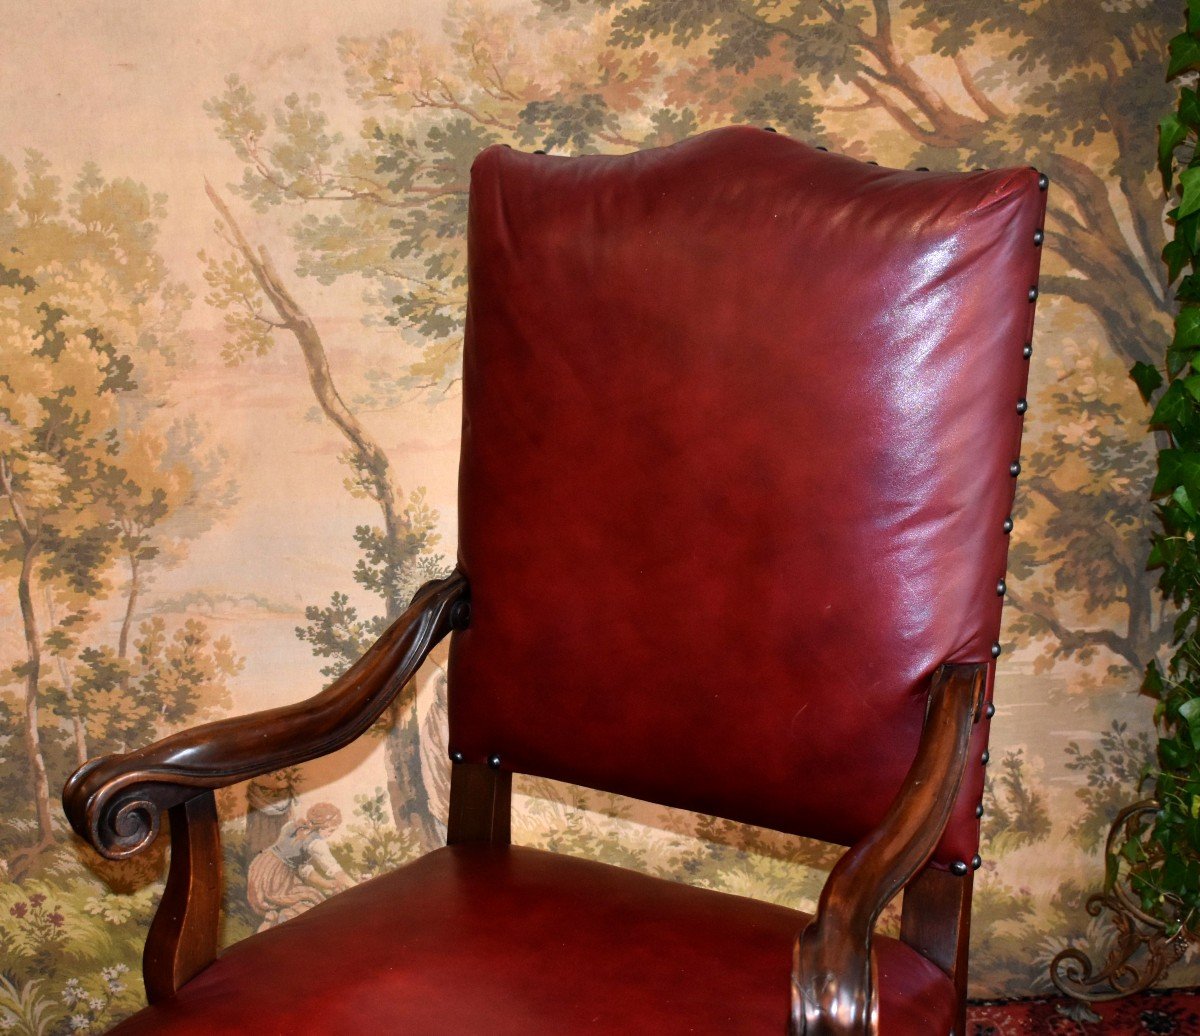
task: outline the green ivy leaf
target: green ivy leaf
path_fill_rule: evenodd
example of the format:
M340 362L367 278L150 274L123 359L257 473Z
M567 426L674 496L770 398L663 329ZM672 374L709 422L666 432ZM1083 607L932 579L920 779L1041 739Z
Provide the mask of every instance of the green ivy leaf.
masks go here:
M1178 287L1175 296L1176 300L1185 303L1200 304L1200 274L1192 273L1185 277Z
M1184 240L1176 238L1168 242L1163 249L1162 257L1168 266L1169 283L1173 283L1192 258L1192 253Z
M1157 664L1156 660L1151 660L1146 669L1141 691L1149 696L1156 697L1162 696L1163 684L1162 677Z
M1130 376L1137 386L1144 401L1148 402L1155 391L1162 385L1164 380L1161 372L1153 365L1138 361L1133 366L1130 371Z
M1182 191L1181 199L1176 218L1181 219L1200 209L1200 167L1191 166L1180 173L1179 180Z
M1185 487L1191 498L1200 500L1200 454L1179 449L1166 449L1159 452L1159 469L1151 492L1156 496L1171 494L1180 486Z
M1187 28L1190 33L1200 32L1200 0L1188 0L1187 19Z
M1175 321L1175 332L1172 343L1172 347L1200 347L1200 307L1185 307L1180 312Z
M1163 565L1164 561L1162 546L1160 542L1155 541L1152 546L1146 564L1147 569L1153 569Z
M1172 178L1173 158L1175 150L1188 136L1188 126L1183 123L1177 115L1171 114L1164 117L1159 124L1159 168L1163 181L1165 192L1169 193L1172 186Z
M1164 738L1160 738L1158 744L1160 757L1164 767L1171 769L1184 769L1194 762L1195 751L1190 749L1187 745L1181 741Z
M1192 398L1182 382L1176 381L1170 385L1157 403L1149 422L1151 426L1172 431L1179 427L1188 417L1194 406ZM1200 464L1200 455L1196 460Z
M1195 90L1185 87L1181 91L1178 109L1178 119L1188 126L1194 128L1200 127L1200 98Z
M1200 374L1193 374L1181 380L1181 384L1188 394L1195 400L1200 401Z
M1200 41L1188 33L1183 33L1171 39L1168 45L1170 56L1166 76L1169 80L1183 71L1200 67Z
M1171 496L1175 500L1188 516L1194 519L1197 517L1197 511L1195 506L1192 502L1185 487L1179 485Z
M1178 711L1180 716L1186 723L1193 747L1200 749L1200 696L1188 700L1181 705Z
M1194 256L1200 249L1200 211L1180 220L1171 217L1175 222L1175 239L1181 241ZM1178 207L1174 211L1178 212Z

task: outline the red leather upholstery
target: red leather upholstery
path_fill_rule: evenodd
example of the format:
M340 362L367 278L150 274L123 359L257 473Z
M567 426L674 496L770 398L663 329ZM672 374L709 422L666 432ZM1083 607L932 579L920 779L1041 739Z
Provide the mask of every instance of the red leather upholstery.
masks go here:
M437 851L398 871L345 892L280 927L239 943L163 1005L147 1009L113 1030L114 1036L215 1036L252 1033L261 1036L360 1036L364 1034L536 1036L540 1034L781 1034L787 1019L792 938L808 917L776 906L652 878L608 866L528 849L458 846ZM947 976L900 942L879 938L881 1036L925 1036L950 1031L955 993Z
M744 127L713 131L671 147L619 157L555 158L490 147L473 166L460 506L460 563L472 585L473 625L453 640L450 669L451 747L475 762L497 753L502 766L848 844L877 826L915 755L930 673L942 662L986 661L998 636L1006 543L1027 365L1021 353L1030 333L1044 197L1031 168L955 175L887 170L819 151L780 135ZM982 768L971 766L937 860L968 860L976 850Z

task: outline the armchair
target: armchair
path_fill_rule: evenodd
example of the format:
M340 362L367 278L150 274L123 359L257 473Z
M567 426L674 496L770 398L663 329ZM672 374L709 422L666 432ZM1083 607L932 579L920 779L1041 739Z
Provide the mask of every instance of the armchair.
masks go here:
M205 725L129 754L90 761L69 779L63 799L74 830L111 858L145 849L169 811L172 853L168 885L147 942L144 973L151 1006L115 1031L139 1033L784 1032L820 1036L963 1036L968 934L992 687L1033 319L1047 180L1031 168L957 174L894 171L816 150L782 135L735 126L632 156L563 158L489 147L472 171L458 568L418 592L408 610L349 672L307 703ZM432 645L452 632L448 678L452 777L447 846L217 954L218 830L212 789L330 752L365 731L412 676ZM851 846L830 874L815 916L508 844L511 774L536 774ZM903 890L900 939L873 934L881 909Z

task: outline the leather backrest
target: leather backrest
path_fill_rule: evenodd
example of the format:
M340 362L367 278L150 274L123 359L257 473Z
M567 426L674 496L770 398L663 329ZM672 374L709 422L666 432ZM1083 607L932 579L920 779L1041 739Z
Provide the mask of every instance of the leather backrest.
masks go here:
M460 564L472 587L472 626L450 648L450 746L473 762L498 754L504 767L850 845L879 823L916 753L931 672L943 662L989 661L998 635L1010 515L1036 282L1045 195L1032 168L959 174L895 171L822 152L778 134L737 126L628 156L547 157L493 146L478 156L472 172L460 505ZM969 859L976 849L983 767L970 764L957 810L935 859Z

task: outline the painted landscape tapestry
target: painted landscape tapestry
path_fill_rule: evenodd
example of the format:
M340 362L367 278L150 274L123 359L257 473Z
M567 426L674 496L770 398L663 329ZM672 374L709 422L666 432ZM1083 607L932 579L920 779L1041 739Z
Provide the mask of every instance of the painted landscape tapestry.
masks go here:
M491 143L566 155L657 147L709 128L747 122L882 165L950 170L1034 164L1052 181L987 793L974 917L971 988L976 997L1045 993L1051 957L1072 942L1101 949L1112 932L1083 905L1103 881L1102 838L1153 754L1152 703L1136 694L1144 662L1162 653L1171 631L1146 568L1154 455L1129 365L1161 356L1173 311L1160 254L1165 240L1153 125L1174 104L1163 59L1182 12L1158 0L509 0L377 2L127 0L120 4L2 0L0 142L0 1032L99 1034L143 1003L138 959L163 876L165 847L120 865L101 860L69 833L57 797L65 777L88 757L131 749L198 721L303 699L344 671L425 581L454 566L468 166ZM350 884L387 870L443 842L448 786L443 648L372 733L338 755L221 793L227 879L224 942L279 923ZM810 908L838 848L527 778L515 797L515 841L590 856L694 884ZM1199 981L1188 959L1170 981Z

